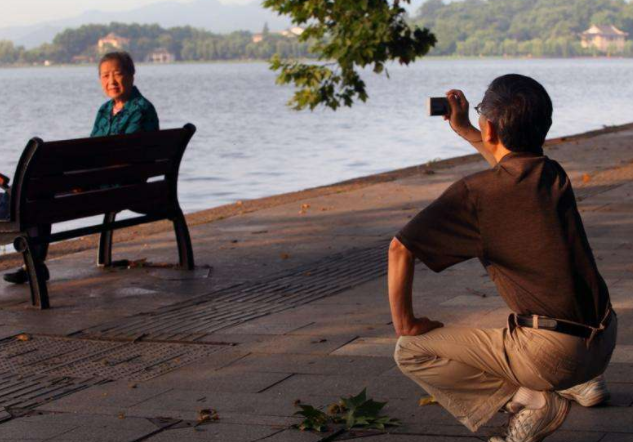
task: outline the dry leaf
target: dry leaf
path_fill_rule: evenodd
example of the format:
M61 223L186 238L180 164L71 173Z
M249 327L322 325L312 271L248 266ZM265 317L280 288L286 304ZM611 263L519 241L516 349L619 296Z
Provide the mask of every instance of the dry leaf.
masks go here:
M586 173L582 175L582 179L583 183L587 183L591 181L591 176L588 174Z
M147 258L141 258L143 259L136 260L132 260L128 262L128 268L138 268L145 267L145 266L147 262Z
M419 401L419 405L420 407L429 405L437 403L436 399L432 396L424 396L426 397L422 397Z
M282 260L286 260L290 258L290 254L286 253L282 253L281 252L280 257Z
M301 209L305 210L306 209L310 208L310 205L308 204L302 204Z
M340 405L337 403L333 403L329 405L327 410L328 414L333 415L337 414L342 413L342 411Z
M21 334L16 337L16 340L25 342L28 341L29 341L33 338L28 334Z
M198 424L220 420L217 411L213 409L203 409L198 412L198 419L197 417Z
M121 419L125 419L126 417L124 412L120 412L118 415L118 418Z

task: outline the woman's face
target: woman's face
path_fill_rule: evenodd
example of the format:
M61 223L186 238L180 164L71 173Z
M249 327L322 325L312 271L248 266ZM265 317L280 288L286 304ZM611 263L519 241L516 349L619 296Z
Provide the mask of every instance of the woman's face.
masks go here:
M109 60L102 63L99 70L101 85L104 92L108 97L114 100L119 100L126 101L132 91L134 81L134 77L123 70L118 60Z

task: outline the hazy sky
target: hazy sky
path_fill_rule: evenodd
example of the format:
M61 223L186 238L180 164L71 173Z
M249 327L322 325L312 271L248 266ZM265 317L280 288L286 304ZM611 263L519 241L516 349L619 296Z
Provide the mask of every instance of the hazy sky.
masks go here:
M0 0L1 11L0 16L0 27L30 25L43 22L73 17L89 10L118 11L125 11L149 4L167 1L186 3L195 0ZM242 4L260 0L218 0L224 3ZM411 9L417 8L424 0L413 0Z
M0 4L2 11L0 15L0 27L27 25L76 16L88 10L97 10L112 11L127 10L166 0L0 0ZM220 0L224 3L244 3L250 0ZM167 1L187 2L193 0L169 0Z

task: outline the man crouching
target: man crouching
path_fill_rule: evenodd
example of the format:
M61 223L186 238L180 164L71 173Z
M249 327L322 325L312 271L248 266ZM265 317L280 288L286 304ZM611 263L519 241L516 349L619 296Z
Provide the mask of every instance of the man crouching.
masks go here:
M570 180L561 166L543 154L543 145L552 122L552 103L546 90L536 80L520 75L507 75L495 79L489 87L481 104L475 108L479 115L479 131L471 125L468 116L469 105L462 91L452 90L447 93L451 109L448 119L452 128L477 149L493 168L458 180L402 229L392 242L389 252L389 298L394 327L399 336L395 356L399 369L429 393L447 410L473 432L486 423L500 410L511 412L506 438L493 437L492 442L539 442L561 426L569 410L569 399L589 407L607 399L608 391L601 375L607 367L616 343L617 318L611 307L608 289L597 268L577 207ZM487 329L447 326L427 318L416 318L412 306L412 289L415 257L436 273L471 258L478 258L487 270L502 297L513 312L505 329Z

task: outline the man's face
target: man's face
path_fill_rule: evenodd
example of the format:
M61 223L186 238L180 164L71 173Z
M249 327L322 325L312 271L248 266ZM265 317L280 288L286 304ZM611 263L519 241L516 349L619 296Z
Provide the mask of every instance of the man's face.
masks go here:
M114 100L126 101L132 91L134 81L134 77L123 70L118 60L109 60L102 63L100 67L100 79L102 88L106 96Z

